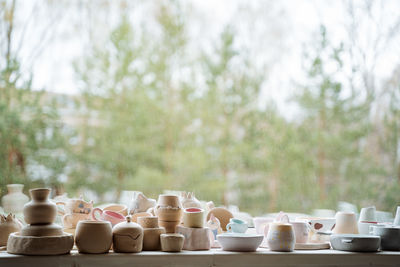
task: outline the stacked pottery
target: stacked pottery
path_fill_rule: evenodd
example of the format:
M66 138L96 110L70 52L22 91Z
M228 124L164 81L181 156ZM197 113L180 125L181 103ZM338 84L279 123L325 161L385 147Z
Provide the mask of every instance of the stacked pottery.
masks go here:
M134 253L142 251L143 243L143 229L140 225L136 223L131 221L131 216L126 216L126 222L121 222L114 226L112 231L113 235L113 249L115 252L130 253Z
M20 222L16 219L14 215L10 213L8 216L0 215L0 246L6 246L8 238L11 233L18 232L21 230L22 226Z
M70 199L65 202L56 202L56 204L59 208L58 213L63 216L62 221L64 227L64 231L70 233L75 234L75 230L79 221L86 220L90 220L93 208L93 201L88 202L84 201L82 197L79 199Z
M182 214L182 208L181 203L178 196L173 195L164 195L159 195L158 202L154 210L155 214L159 219L159 226L164 227L167 233L175 233L176 227L181 222Z
M61 227L55 224L54 223L56 217L57 209L55 204L48 200L50 189L42 188L29 190L33 201L26 203L23 210L25 222L29 224L22 228L20 233L14 233L10 234L7 245L7 251L14 254L35 255L56 255L69 253L72 248L74 240L72 235L63 232Z
M181 234L185 237L184 242L183 249L188 250L206 250L210 249L211 243L214 240L209 237L212 235L210 229L204 227L204 210L200 208L194 207L184 209L183 220L183 226L177 226L177 232Z
M2 201L3 209L4 207L4 212L9 213L17 214L22 212L24 205L29 201L29 197L24 194L23 195L22 189L23 191L24 185L22 184L8 184L7 187L8 191L7 195L3 196Z
M165 234L165 230L163 227L159 227L159 218L156 216L152 216L148 217L140 217L138 218L138 222L143 228L143 250L148 251L157 251L161 249L161 245L160 236L161 234Z

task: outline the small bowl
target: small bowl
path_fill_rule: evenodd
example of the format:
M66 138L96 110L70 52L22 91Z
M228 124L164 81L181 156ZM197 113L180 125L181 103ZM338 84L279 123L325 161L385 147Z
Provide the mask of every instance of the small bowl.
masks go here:
M222 250L226 251L245 252L253 252L257 250L263 240L264 236L262 235L246 234L228 233L230 234L226 233L225 234L221 234L217 235L217 239L222 248Z

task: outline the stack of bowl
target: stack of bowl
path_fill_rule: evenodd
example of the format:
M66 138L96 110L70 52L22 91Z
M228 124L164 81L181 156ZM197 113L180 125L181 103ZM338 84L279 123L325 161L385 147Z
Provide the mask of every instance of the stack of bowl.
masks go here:
M157 251L161 249L161 245L160 236L161 234L165 234L165 230L163 227L159 227L159 218L156 216L150 216L148 217L138 217L138 224L142 226L143 228L143 247L142 249L146 251Z

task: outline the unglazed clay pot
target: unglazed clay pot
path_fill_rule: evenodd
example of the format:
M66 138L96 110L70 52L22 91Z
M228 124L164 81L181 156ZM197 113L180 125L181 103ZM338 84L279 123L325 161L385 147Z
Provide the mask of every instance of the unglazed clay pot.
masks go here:
M22 189L23 191L24 185L22 184L8 184L7 187L8 191L7 195L3 196L2 201L2 205L4 209L4 212L9 213L18 214L16 213L21 213L23 210L24 204L28 202L29 201L29 197L24 194L23 195Z
M176 232L176 228L180 223L180 221L165 221L159 220L159 223L160 227L164 227L167 234L168 233L174 233Z
M155 211L155 215L159 217L159 220L166 221L176 221L180 222L183 214L182 208L178 207L170 207L156 206Z
M138 223L144 228L159 228L158 217L156 216L151 216L147 217L139 217L138 219Z
M165 229L163 228L144 228L143 231L144 235L143 240L143 250L148 251L157 251L161 249L160 235L165 233Z
M290 252L294 250L295 244L295 235L293 227L291 224L276 222L277 223L272 223L269 225L269 229L267 235L267 239L268 245L271 251L275 251Z
M136 223L131 221L131 216L127 216L126 222L121 222L114 226L112 231L113 233L113 250L116 252L129 253L133 253L142 251L143 243L143 229L140 225Z
M55 204L48 199L49 194L51 189L45 188L38 188L29 190L32 199L30 202L26 203L23 210L25 222L28 224L46 224L53 223L55 220L57 212L57 208Z
M86 253L95 254L108 253L111 247L112 243L112 232L111 223L107 221L79 221L76 228L75 237L75 243L80 253Z
M182 250L184 242L185 237L181 234L161 234L160 239L161 243L161 247L162 251L167 252L179 252Z
M14 215L10 213L7 217L3 215L0 215L0 246L6 246L9 235L14 232L18 232L20 231L22 226L20 222L16 219Z
M202 228L204 225L204 210L200 208L187 208L184 210L183 217L183 224L185 227L194 228Z
M233 219L233 215L231 212L224 208L220 207L211 208L207 216L207 221L210 220L211 214L215 214L214 215L220 222L221 227L223 231L226 231L226 226L229 222L232 217Z
M53 223L54 224L48 224L32 225L28 225L22 228L21 231L21 236L59 236L63 235L62 227L58 225Z
M179 207L181 208L182 206L178 196L174 195L162 194L163 195L159 195L158 201L156 206L169 207L173 207L177 208Z

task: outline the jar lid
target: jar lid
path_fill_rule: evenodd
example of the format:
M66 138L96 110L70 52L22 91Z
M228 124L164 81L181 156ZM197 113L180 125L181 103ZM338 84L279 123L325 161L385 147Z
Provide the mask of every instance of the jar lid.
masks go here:
M140 231L141 232L143 231L143 227L138 224L132 221L132 217L130 215L126 217L126 221L116 224L113 228L113 233L122 234L136 233Z

